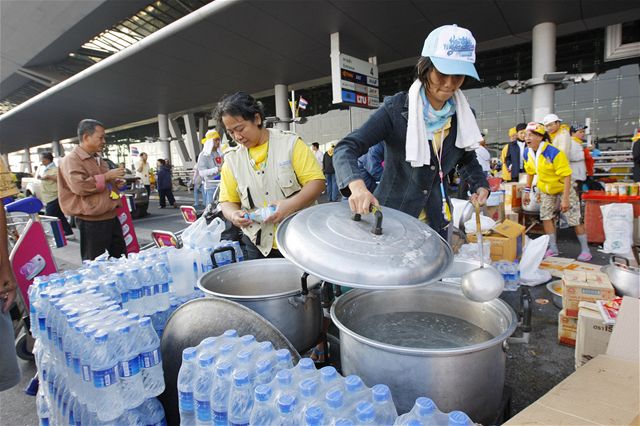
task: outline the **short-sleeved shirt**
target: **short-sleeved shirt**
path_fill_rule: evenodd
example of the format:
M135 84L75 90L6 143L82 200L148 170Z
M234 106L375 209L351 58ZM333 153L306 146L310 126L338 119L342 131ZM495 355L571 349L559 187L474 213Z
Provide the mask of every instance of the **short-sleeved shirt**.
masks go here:
M310 148L298 137L294 145L292 155L292 167L301 186L305 185L312 180L324 180L325 178L321 168ZM228 163L224 163L221 172L221 180L219 202L229 202L240 203L240 198L237 189L237 181ZM268 148L268 142L263 144L249 149L249 154L255 165L258 169L267 160Z
M42 201L45 205L52 201L56 200L58 197L57 181L45 180L41 180L41 195ZM58 172L58 169L54 163L50 163L44 170L41 175L42 177L49 176L57 176Z

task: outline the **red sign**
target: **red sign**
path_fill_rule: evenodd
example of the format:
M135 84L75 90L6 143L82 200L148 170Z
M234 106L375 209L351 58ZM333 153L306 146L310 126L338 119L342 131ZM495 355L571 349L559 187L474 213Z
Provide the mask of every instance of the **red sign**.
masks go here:
M121 203L116 211L118 220L121 226L128 254L132 253L136 253L140 251L140 247L137 238L131 216L129 206L125 195L121 195Z
M368 106L368 98L366 95L356 94L356 102L359 106L360 105Z

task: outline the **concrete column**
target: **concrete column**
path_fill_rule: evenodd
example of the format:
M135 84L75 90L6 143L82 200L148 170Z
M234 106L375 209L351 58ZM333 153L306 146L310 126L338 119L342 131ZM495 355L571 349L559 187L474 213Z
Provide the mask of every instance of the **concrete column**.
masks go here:
M30 149L26 147L23 151L21 164L22 172L31 173L32 173L31 161L30 154Z
M546 22L534 26L532 36L532 79L537 80L542 80L545 73L555 72L556 40L556 23ZM546 114L554 112L554 101L555 87L553 83L536 84L532 89L532 112L534 121L540 122Z
M167 114L158 114L159 138L158 142L160 147L160 158L167 160L171 160L170 138L168 122L168 118Z
M196 126L195 117L193 113L189 113L183 115L185 125L186 135L186 141L187 149L192 160L196 162L200 149L201 143L197 136L197 130Z
M291 110L288 103L288 94L287 85L281 84L275 84L275 96L276 116L280 119L287 119L291 118ZM290 128L289 123L277 123L274 127L283 130L289 130Z
M55 140L53 141L52 142L52 152L55 158L60 158L64 157L65 154L64 149L60 142L61 141Z
M183 164L186 165L192 161L190 157L181 134L180 128L178 124L174 118L169 121L169 128L172 138L175 139L178 149L178 153Z
M199 118L198 125L198 140L200 141L204 138L207 131L206 122L207 124L207 122L204 116L203 116Z

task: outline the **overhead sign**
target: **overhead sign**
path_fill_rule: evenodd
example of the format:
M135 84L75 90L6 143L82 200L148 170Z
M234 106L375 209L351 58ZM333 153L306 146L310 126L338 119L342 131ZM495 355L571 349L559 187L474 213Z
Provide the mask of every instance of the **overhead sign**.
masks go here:
M361 107L370 108L377 108L379 105L379 89L378 68L376 64L365 61L339 52L337 43L333 44L333 37L335 32L332 36L332 50L331 54L332 76L333 100L334 104L339 103Z

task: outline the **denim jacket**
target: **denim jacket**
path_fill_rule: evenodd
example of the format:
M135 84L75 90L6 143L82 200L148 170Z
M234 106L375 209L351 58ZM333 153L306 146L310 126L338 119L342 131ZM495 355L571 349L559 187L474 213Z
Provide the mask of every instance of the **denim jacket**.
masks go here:
M431 155L431 165L415 168L406 160L405 148L408 116L408 97L406 92L401 92L393 96L386 98L383 104L367 121L364 125L347 136L338 143L334 152L334 160L337 182L342 194L346 197L350 196L349 183L362 177L356 160L371 147L381 141L385 142L385 158L384 169L381 181L374 194L381 204L404 212L417 218L425 208L430 226L439 233L448 225L442 214L442 198L439 186L439 168L435 155ZM456 147L457 120L454 114L448 136L444 140L442 164L444 177L457 167L461 178L469 184L471 192L475 192L479 187L490 188L474 151L468 151ZM445 178L445 192L448 186Z

